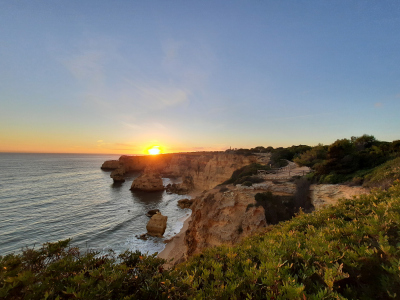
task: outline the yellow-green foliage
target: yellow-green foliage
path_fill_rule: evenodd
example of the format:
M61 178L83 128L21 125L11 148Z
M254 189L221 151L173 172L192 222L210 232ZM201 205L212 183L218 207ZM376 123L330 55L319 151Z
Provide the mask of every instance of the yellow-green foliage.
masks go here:
M381 187L386 188L391 185L394 180L400 179L400 157L389 161L375 168L370 174L366 175L365 179L364 186L371 187Z
M225 246L212 248L169 271L162 270L163 261L154 257L128 252L116 258L111 252L107 257L91 252L81 255L77 248L66 248L69 241L48 244L39 250L27 250L23 254L0 257L0 299L202 299L400 299L400 182L398 181L386 191L376 190L369 195L362 195L357 199L343 200L336 206L310 214L300 214L291 220L267 228L265 232L249 237L233 248Z

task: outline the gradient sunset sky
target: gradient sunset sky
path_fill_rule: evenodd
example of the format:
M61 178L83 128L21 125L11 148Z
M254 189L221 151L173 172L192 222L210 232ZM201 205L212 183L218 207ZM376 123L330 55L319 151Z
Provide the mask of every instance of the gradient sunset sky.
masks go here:
M224 150L231 147L279 146L329 144L340 138L370 134L381 140L390 141L400 139L400 1L204 1L133 1L57 1L0 1L0 152L142 153L147 146L158 145L166 151Z

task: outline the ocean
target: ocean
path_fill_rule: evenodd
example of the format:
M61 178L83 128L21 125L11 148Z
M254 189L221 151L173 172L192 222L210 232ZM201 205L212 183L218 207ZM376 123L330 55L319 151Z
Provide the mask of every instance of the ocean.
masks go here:
M39 248L43 243L72 238L71 244L82 249L92 249L100 251L107 251L111 249L118 253L128 250L151 254L162 251L165 247L164 240L172 237L182 228L184 219L190 215L190 209L180 209L177 205L178 200L189 197L184 195L168 194L164 192L130 192L131 182L140 174L136 173L128 175L125 182L118 185L114 185L109 172L102 171L100 167L105 160L118 159L120 155L60 154L32 154L0 153L0 256L12 253L20 253L24 247ZM162 214L168 216L167 228L163 238L151 237L145 241L135 237L146 232L146 225L149 219L145 214L149 209L160 209ZM175 182L173 179L163 178L164 185Z

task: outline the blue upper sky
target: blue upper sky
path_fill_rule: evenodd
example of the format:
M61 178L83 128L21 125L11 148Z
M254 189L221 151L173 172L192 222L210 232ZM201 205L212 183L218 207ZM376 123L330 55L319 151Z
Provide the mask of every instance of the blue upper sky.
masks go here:
M138 153L150 145L161 145L167 151L212 149L225 149L230 147L287 146L295 144L329 144L339 138L371 134L380 140L392 141L400 138L400 1L394 1L143 1L0 1L0 151Z

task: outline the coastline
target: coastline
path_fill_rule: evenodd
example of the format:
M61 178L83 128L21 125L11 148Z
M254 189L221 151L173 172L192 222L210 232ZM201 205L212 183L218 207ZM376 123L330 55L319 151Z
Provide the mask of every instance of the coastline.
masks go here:
M183 262L186 258L187 248L184 242L184 238L190 222L192 218L191 219L192 211L189 216L185 217L183 225L178 234L177 234L167 241L165 248L156 256L167 260L167 264L166 262L163 266L167 269L171 268L178 263ZM199 191L193 191L188 194L192 200L196 198L202 193Z
M184 242L185 233L188 228L189 223L191 220L191 215L188 215L184 221L183 226L178 234L177 234L168 241L165 248L156 256L167 260L167 263L163 264L166 269L172 268L176 264L185 260L186 252L187 251L186 246Z

